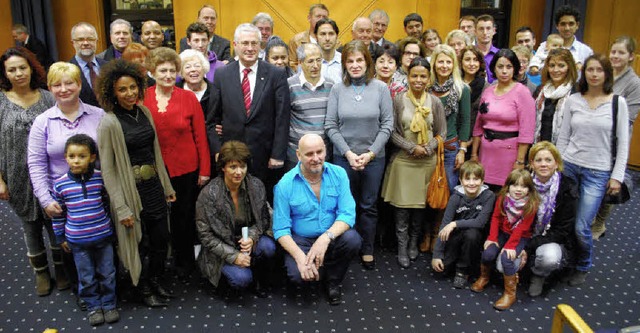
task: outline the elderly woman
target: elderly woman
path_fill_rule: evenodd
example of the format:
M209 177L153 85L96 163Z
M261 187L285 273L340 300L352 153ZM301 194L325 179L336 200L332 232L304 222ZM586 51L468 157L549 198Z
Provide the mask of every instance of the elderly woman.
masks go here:
M578 92L568 98L563 107L564 119L558 137L557 146L565 163L565 174L579 184L580 194L576 216L576 234L578 239L576 271L568 283L573 286L584 284L588 272L592 265L593 241L591 231L591 224L596 215L606 193L617 194L620 190L624 176L629 150L629 120L627 104L623 96L617 96L617 113L616 132L613 133L614 105L615 101L613 91L614 76L611 64L604 55L595 54L585 60L578 86Z
M426 48L422 42L416 38L412 37L406 37L398 42L398 50L400 54L400 65L397 69L392 78L392 83L397 83L402 85L406 91L408 88L408 82L407 80L408 68L414 58L419 57L425 58L427 52Z
M342 52L343 82L337 83L331 91L325 121L325 130L334 147L333 155L335 164L344 167L350 180L351 191L357 205L357 214L356 229L363 238L361 253L363 266L367 269L373 269L375 265L373 254L377 219L377 208L376 204L385 166L385 146L393 129L393 117L392 102L388 88L384 83L373 78L374 65L367 47L360 40L347 43Z
M444 44L451 46L455 51L457 56L460 57L461 52L464 48L469 46L473 46L472 42L469 37L464 31L456 29L449 32L446 36Z
M288 66L289 62L289 50L288 46L280 37L276 36L272 36L266 45L265 50L265 60L271 64L278 67L285 68L288 77L292 77L296 73Z
M577 78L577 72L575 63L571 53L568 49L559 48L550 51L546 59L541 75L542 83L537 94L536 103L536 118L535 141L549 141L553 143L557 141L558 134L563 122L563 115L562 108L567 98L572 94Z
M193 93L176 87L176 73L181 68L179 55L171 48L162 47L152 50L146 63L156 81L156 85L148 88L145 94L144 104L149 110L155 122L162 155L168 170L172 186L176 190L177 201L172 204L170 219L172 246L178 276L185 280L195 268L194 246L195 242L195 203L199 189L208 182L211 170L209 150L202 107Z
M59 216L63 211L52 195L52 188L55 181L69 170L64 154L65 146L67 139L76 134L85 134L96 140L98 125L104 114L102 109L83 103L79 97L81 89L81 73L79 67L66 62L56 62L49 69L47 81L49 89L55 98L56 104L35 119L29 135L28 154L28 160L29 172L34 192L41 206L49 217ZM58 289L63 289L69 286L64 273L58 265L56 269L56 282ZM67 271L71 279L75 281L75 269L72 258L65 258L65 263L69 263ZM59 253L54 253L54 261L60 262Z
M392 77L396 72L398 67L397 66L399 62L399 56L397 47L393 44L385 44L381 47L377 48L374 55L375 63L375 78L385 83L389 88L392 99L399 93L406 90L405 86L398 82L392 82Z
M145 64L149 51L144 45L137 43L130 43L125 49L122 54L122 59L129 61L135 62L139 64L143 67L143 72L146 77L146 82L148 87L155 85L155 80L152 76L150 72L147 71Z
M111 217L115 224L118 241L118 254L124 266L129 272L134 286L138 286L144 304L151 307L166 306L168 299L173 295L160 284L167 252L169 237L167 218L167 202L174 202L176 197L165 167L152 117L149 111L141 102L144 98L145 79L140 65L122 60L112 60L102 68L98 83L98 90L101 104L106 112L98 128L98 144L103 177L110 201Z
M396 233L398 241L398 249L397 262L403 268L409 268L411 260L415 260L418 255L418 241L422 224L425 219L426 200L428 183L435 168L436 164L437 141L436 136L444 137L446 133L446 124L444 107L438 98L428 93L427 88L429 80L430 65L426 59L419 57L410 62L408 79L410 90L402 93L394 98L394 128L391 139L397 151L393 154L385 175L381 196L395 208L395 215Z
M29 261L36 274L36 292L40 297L51 293L50 276L46 249L43 239L43 227L48 234L50 246L54 260L59 287L69 287L62 263L62 251L56 243L50 219L45 217L32 188L27 167L27 152L29 131L35 118L54 105L55 101L52 94L41 88L45 87L45 71L30 51L22 47L8 48L0 57L0 138L0 200L7 200L17 216L21 219Z
M485 181L494 192L498 191L504 184L511 170L524 168L526 152L533 140L535 125L535 110L534 101L529 90L524 86L516 81L516 75L520 69L520 63L515 53L508 49L501 49L494 57L490 64L490 68L498 82L485 90L481 97L479 111L473 132L473 143L472 160L478 160L486 168Z
M266 199L266 191L262 182L257 178L247 174L247 164L250 159L249 149L244 143L237 141L228 141L222 145L217 162L219 175L214 179L201 191L196 204L196 218L197 230L202 246L198 261L201 273L215 286L219 286L221 277L224 276L232 289L243 289L249 286L255 278L254 290L259 297L265 297L264 283L269 273L270 260L274 257L276 247L275 242L269 235L271 228L271 214L269 205ZM247 228L247 233L243 233L243 228Z
M574 252L576 240L575 233L575 217L578 200L578 187L574 180L562 174L563 162L557 149L550 141L542 141L533 145L529 152L529 164L533 171L533 180L540 198L540 203L534 225L531 239L524 250L524 255L531 259L529 265L533 274L531 278L529 289L529 295L533 297L541 295L546 277L568 265Z

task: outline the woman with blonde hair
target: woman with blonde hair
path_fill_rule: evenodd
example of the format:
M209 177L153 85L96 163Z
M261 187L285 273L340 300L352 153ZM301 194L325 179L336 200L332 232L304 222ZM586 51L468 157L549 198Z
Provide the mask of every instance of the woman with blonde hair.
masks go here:
M449 45L455 50L456 56L460 56L462 49L468 46L472 46L473 45L471 40L467 34L464 31L456 29L449 32L447 35L443 44Z

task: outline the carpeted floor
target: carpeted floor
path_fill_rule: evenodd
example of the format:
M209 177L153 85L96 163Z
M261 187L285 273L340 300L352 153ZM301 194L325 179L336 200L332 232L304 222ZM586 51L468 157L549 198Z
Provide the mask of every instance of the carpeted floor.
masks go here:
M233 297L213 296L197 278L185 284L174 282L172 286L177 296L166 308L152 309L124 299L119 302L121 321L113 325L91 328L86 319L86 312L80 312L70 291L54 292L46 297L35 296L34 275L28 264L20 223L4 202L0 202L0 242L4 250L0 252L0 332L41 332L48 327L63 331L152 332L549 332L556 304L563 303L571 305L593 329L621 328L640 324L640 190L636 190L632 201L615 209L609 221L606 238L595 242L595 265L583 286L574 288L558 283L541 297L533 299L526 295L526 285L520 284L518 291L518 302L509 310L500 313L492 308L492 304L501 294L502 286L493 285L481 294L451 288L451 280L435 279L430 266L430 255L422 255L410 269L402 270L396 265L394 252L377 252L378 267L373 271L364 271L357 262L352 264L343 288L343 305L328 306L323 292L306 293L284 286L275 288L265 300L248 293Z

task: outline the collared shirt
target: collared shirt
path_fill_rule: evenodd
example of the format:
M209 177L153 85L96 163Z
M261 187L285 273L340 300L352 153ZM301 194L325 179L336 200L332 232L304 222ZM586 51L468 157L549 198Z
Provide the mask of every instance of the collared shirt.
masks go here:
M593 50L585 44L577 40L577 39L574 35L574 40L570 47L565 48L569 50L573 56L576 63L584 64L584 62L589 56L593 54ZM546 49L546 41L541 43L536 53L537 54L544 55L543 61L546 57L547 52Z
M488 53L484 56L485 64L486 66L487 82L492 83L495 79L490 69L490 64L495 55L499 50L498 48L493 45L491 45L491 46Z
M104 114L102 109L80 102L78 114L74 121L68 120L57 105L44 112L35 119L30 132L28 149L28 163L34 191L39 200L42 207L46 207L55 200L50 193L54 181L70 170L64 156L65 145L68 138L76 134L85 134L96 140L98 126Z
M254 95L256 81L258 66L259 61L256 61L253 65L249 67L251 71L248 75L250 86L251 99L253 100L253 93ZM245 67L239 60L238 65L239 63L239 69L240 81L241 83L244 76L243 69L244 71Z
M321 71L321 75L325 78L331 79L335 83L342 82L342 70L341 57L341 53L335 50L333 59L328 61L323 58L322 63Z
M273 226L274 237L276 240L283 236L294 234L312 239L318 237L327 230L337 221L341 221L353 228L355 221L355 202L350 192L349 179L345 170L341 167L325 162L323 168L319 202L310 185L301 174L300 163L294 168L286 173L274 189L274 203Z
M305 87L310 89L312 91L316 91L316 89L320 86L324 84L325 80L323 76L321 76L318 82L314 85L309 82L304 75L304 72L301 71L299 74L300 78L300 84Z
M75 58L85 78L89 85L90 87L91 85L90 71L86 61L85 61L80 57L76 55ZM100 70L100 66L94 55L92 61L94 70L97 76L98 75L99 75Z

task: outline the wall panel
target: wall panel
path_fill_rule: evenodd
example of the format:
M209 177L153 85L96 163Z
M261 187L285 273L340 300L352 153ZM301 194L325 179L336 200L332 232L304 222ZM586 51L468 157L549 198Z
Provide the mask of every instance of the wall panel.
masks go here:
M81 5L75 0L57 0L52 1L54 22L56 33L57 46L59 54L59 59L66 61L76 54L71 42L70 32L72 27L79 22L83 21L91 24L95 26L99 37L97 48L97 52L100 52L106 48L109 43L101 37L106 35L105 31L109 32L107 26L106 31L104 25L103 0L83 0Z
M12 28L13 24L11 12L10 8L11 8L10 0L0 0L0 8L4 8L8 10L0 11L0 31L5 31L4 38L0 38L0 50L4 51L4 50L15 45L15 43L11 35Z

